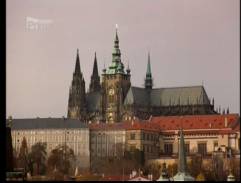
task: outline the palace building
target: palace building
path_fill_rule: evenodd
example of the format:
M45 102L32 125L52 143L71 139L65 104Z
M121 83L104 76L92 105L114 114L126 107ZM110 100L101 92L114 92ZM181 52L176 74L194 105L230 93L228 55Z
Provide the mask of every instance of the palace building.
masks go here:
M217 114L218 112L214 110L214 98L211 102L203 86L190 86L166 88L153 88L153 81L151 69L151 63L150 54L148 53L147 71L146 72L145 83L145 88L136 87L131 84L131 71L129 67L125 68L121 58L121 51L120 51L118 34L116 29L114 44L114 48L112 54L112 62L108 68L104 68L101 76L101 80L98 72L97 57L95 52L93 71L88 91L86 93L85 82L80 65L79 52L77 51L75 70L73 74L73 79L69 91L68 110L67 114L68 118L84 120L85 121L100 121L108 123L118 122L130 119L137 116L140 119L147 119L151 116L163 116L186 115L194 115Z

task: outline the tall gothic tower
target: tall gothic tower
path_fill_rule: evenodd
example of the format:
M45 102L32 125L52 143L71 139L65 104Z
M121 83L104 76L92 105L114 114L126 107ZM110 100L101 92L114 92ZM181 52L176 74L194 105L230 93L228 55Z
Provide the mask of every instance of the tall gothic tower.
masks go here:
M86 111L86 105L85 86L85 82L80 68L79 53L77 49L77 54L76 61L75 70L73 74L73 78L71 86L69 92L68 111L68 115L67 113L68 118L75 119L79 119L83 120L85 119Z
M97 63L96 52L95 55L93 68L93 72L91 76L91 79L89 87L89 92L96 92L101 90L100 79L98 72L98 68Z
M123 105L124 99L129 89L131 84L130 81L130 69L128 68L125 73L124 69L124 65L121 61L121 53L119 47L119 40L117 30L116 28L116 33L114 43L114 47L112 55L112 62L108 69L104 69L103 71L102 78L102 109L103 109L102 113L104 120L108 123L118 122L120 121L122 117Z

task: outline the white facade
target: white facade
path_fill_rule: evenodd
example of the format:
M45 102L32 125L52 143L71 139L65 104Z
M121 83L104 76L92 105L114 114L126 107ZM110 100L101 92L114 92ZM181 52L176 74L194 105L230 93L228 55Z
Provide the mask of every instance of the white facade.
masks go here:
M91 156L94 157L107 157L124 156L125 146L125 134L126 134L125 130L91 130L90 142L91 146Z
M57 146L62 144L63 146L66 142L66 145L73 149L75 155L77 159L77 164L81 168L89 168L89 161L90 157L89 146L89 129L87 128L74 128L66 129L62 128L64 129L24 129L12 130L11 135L12 133L12 139L13 147L16 151L18 154L20 149L23 138L24 136L26 139L29 152L31 151L31 146L38 142L46 142L47 144L47 156L50 154L51 150L52 150Z

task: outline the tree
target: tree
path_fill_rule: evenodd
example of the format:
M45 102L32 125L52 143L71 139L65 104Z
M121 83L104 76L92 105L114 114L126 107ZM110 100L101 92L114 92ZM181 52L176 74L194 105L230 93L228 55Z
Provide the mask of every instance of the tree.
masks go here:
M6 170L9 171L13 171L14 165L13 149L12 144L11 129L10 127L6 127L6 141L7 139L6 144L6 160L7 158L6 166Z
M196 181L205 181L205 178L203 173L201 171L196 178Z
M74 162L76 158L74 154L74 151L66 145L59 145L54 149L52 150L47 162L48 168L49 166L49 171L52 172L55 168L60 172L64 174L70 174L70 170L74 168L75 167L73 162Z
M140 149L135 149L132 151L125 151L124 159L125 157L125 159L133 161L134 164L136 169L137 169L144 166L145 160L144 156L144 152L139 150Z
M24 168L25 171L28 171L28 151L27 142L25 137L23 137L23 138L20 149L19 155L18 157L19 167Z
M15 148L13 148L13 167L16 168L18 167L18 161L17 163L18 159L17 152Z
M153 175L153 179L155 180L159 178L160 176L161 169L161 165L158 163L152 163L144 167L144 174L146 175L151 174Z
M38 142L32 146L31 150L30 157L29 156L30 161L37 165L37 175L44 173L46 157L47 153L46 154L46 149L47 145L46 142L42 143L43 142ZM41 167L41 171L40 173L40 169Z
M234 174L236 182L237 181L241 180L240 179L240 158L232 158L230 161L230 169L233 174Z
M173 164L169 164L167 168L168 172L168 176L169 174L171 178L172 177L176 175L178 168L178 167L177 163L171 163Z
M197 177L200 172L202 169L202 156L201 156L197 154L198 155L191 156L191 160L189 164L188 162L188 168L190 173L193 177Z
M213 163L212 161L213 165L213 169L215 177L215 181L220 181L225 180L224 164L224 153L221 151L216 152L213 156L213 161L212 159Z

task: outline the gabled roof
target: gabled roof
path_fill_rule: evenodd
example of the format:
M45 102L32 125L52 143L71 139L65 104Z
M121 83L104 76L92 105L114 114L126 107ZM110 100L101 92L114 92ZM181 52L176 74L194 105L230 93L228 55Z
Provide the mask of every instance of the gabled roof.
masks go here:
M89 112L92 112L97 111L101 108L100 107L101 93L99 92L92 92L88 93L86 97L87 103L87 108Z
M12 125L11 129L14 130L18 130L37 129L55 129L72 128L89 128L84 123L76 119L72 119L64 118L66 119L60 118L33 118L31 119L13 119L12 121Z
M197 104L209 104L209 101L206 93L203 86L191 86L187 87L179 87L165 88L161 88L153 89L151 92L151 105L154 106L160 106L179 105L188 105L188 102L190 105Z
M124 105L134 105L132 104L140 105L144 107L147 106L148 102L152 106L157 106L155 107L161 106L186 105L191 104L189 105L202 104L210 104L210 102L203 86L191 86L187 87L183 87L161 88L156 88L151 90L150 95L149 95L147 90L145 88L135 87L130 87L124 102Z
M133 104L140 106L147 106L149 99L150 101L149 96L146 89L145 88L135 87L130 87L124 101L124 105L135 105Z

